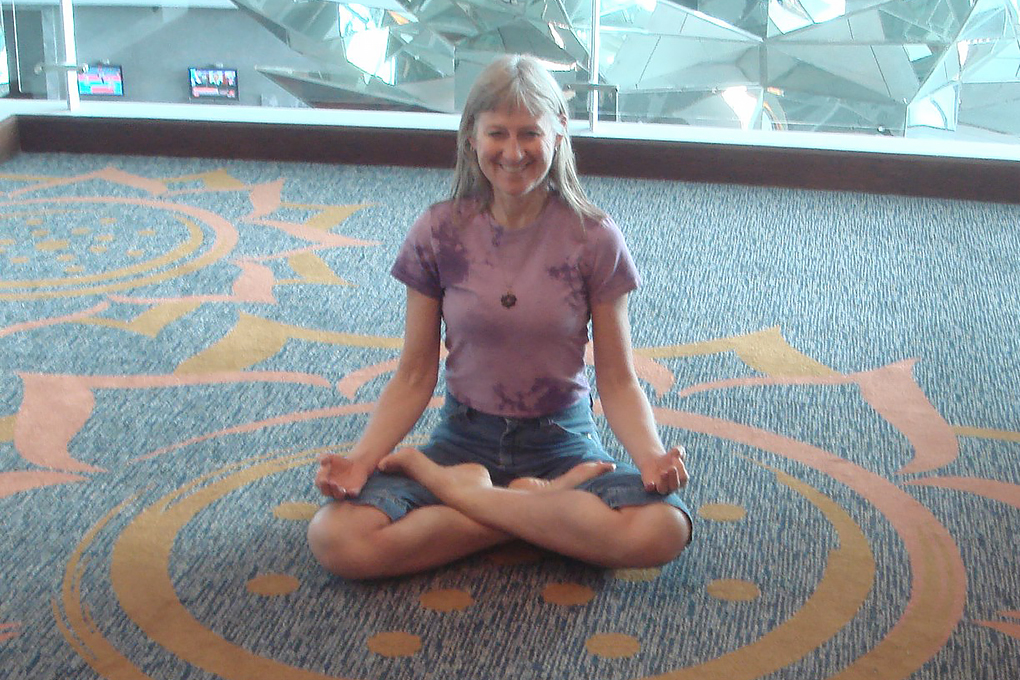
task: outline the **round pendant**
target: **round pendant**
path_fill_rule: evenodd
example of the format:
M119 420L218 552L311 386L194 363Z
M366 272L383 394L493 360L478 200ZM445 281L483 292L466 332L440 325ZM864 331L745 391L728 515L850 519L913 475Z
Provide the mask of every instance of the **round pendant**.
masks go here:
M501 297L501 303L506 309L510 309L516 304L517 300L516 296L512 292L508 292Z

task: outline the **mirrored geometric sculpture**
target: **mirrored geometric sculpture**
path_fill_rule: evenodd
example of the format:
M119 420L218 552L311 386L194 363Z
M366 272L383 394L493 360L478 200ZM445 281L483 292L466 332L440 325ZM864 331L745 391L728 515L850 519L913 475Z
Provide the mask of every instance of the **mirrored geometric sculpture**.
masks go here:
M258 70L312 107L353 107L456 112L478 72L497 54L523 51L540 57L573 97L574 115L586 118L587 94L594 89L601 95L600 118L750 129L829 131L918 136L944 134L1011 141L1020 135L1020 19L1017 0L601 0L599 7L598 84L591 81L592 26L590 0L371 0L355 3L322 0L232 0L290 46L319 66L314 72L262 65Z

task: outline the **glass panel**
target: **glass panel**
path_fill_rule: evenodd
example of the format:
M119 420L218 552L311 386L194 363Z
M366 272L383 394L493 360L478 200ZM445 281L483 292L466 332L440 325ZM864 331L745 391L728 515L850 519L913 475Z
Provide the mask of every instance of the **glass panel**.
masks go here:
M296 50L315 62L313 70L261 66L256 70L310 106L359 106L449 112L459 110L476 75L495 55L510 52L525 52L541 57L563 85L571 88L579 117L585 117L587 91L579 92L575 84L588 82L587 65L590 30L590 2L547 3L543 0L372 0L368 4L304 3L307 14L318 18L325 12L339 13L339 24L294 19L294 4L270 0L235 0Z
M4 96L14 99L41 99L64 100L67 95L67 71L58 67L64 60L64 44L60 10L57 0L52 0L47 4L24 4L18 3L2 4L2 23L3 43L6 48L4 58L8 87Z
M131 102L231 104L257 106L304 107L304 103L256 71L259 64L266 63L288 67L307 67L310 61L270 31L252 15L227 0L200 0L194 3L171 0L159 6L121 3L100 4L91 1L74 3L74 15L77 61L89 67L78 88L84 102ZM334 3L331 22L336 25L336 7Z
M8 55L5 36L3 18L3 14L0 12L0 96L7 96L10 92L10 74L8 64Z
M592 29L591 0L364 0L358 3L333 0L166 0L156 7L97 0L77 0L75 7L77 59L88 66L79 88L84 101L126 101L288 107L457 112L478 72L498 53L521 51L542 57L569 94L572 118L587 119L592 93L600 95L599 119L639 123L667 123L747 129L830 131L1019 141L1017 106L1020 78L1018 0L601 0L599 14L598 83L592 83L589 66ZM11 96L54 100L66 96L63 71L34 68L38 64L59 65L61 56L59 0L33 0L34 5L6 5L2 16Z
M618 86L622 120L711 126L927 136L939 134L983 138L1016 135L1015 108L1020 87L1017 0L777 0L610 0L603 4L601 74L608 83Z

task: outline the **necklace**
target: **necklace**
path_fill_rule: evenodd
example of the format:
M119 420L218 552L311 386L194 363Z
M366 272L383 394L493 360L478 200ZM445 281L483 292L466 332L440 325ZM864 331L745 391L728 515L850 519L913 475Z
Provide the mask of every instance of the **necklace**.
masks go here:
M506 255L502 247L506 233L506 228L493 220L491 224L492 228L492 236L494 267L498 272L503 282L503 290L505 291L500 298L500 303L502 307L508 310L513 309L519 300L513 290L513 286L514 282L507 272L507 265L504 259L501 255Z
M500 256L504 237L508 229L496 219L495 215L490 210L490 225L492 229L492 242L494 249L494 258L498 265L498 269L503 280L505 293L500 297L500 303L505 309L510 310L517 304L518 299L513 290L513 282L507 273L505 263ZM546 195L538 214L526 223L531 224L544 210L549 197ZM533 233L526 247L526 252L530 252L536 238ZM529 227L536 233L535 225Z
M503 288L505 292L500 299L500 303L505 309L510 310L515 306L518 300L512 289L513 283L506 272L505 263L501 257L503 238L505 234L505 228L493 221L493 232L494 260L500 275L504 283Z

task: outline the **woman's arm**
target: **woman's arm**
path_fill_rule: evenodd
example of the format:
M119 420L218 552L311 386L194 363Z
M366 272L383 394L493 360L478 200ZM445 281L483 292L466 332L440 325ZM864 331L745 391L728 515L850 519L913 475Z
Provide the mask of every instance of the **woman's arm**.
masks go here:
M347 457L331 455L321 457L316 484L325 495L340 499L357 494L380 460L397 446L419 419L432 396L437 383L440 351L441 301L424 295L408 287L407 298L404 341L396 371L383 390L379 400L361 436Z
M626 294L611 301L592 306L593 345L597 386L603 409L612 430L640 470L646 489L666 494L688 483L688 474L683 462L684 450L678 446L666 451L658 435L651 407L637 377L633 362Z

